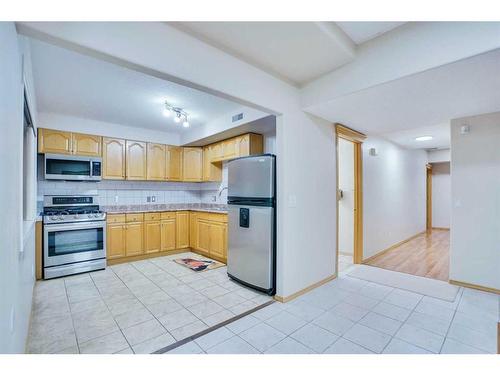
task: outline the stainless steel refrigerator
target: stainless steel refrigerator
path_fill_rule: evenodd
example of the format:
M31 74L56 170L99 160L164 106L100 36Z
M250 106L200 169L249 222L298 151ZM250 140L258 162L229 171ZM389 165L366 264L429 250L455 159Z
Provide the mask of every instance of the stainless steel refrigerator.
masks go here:
M261 155L238 158L228 162L228 240L227 269L229 277L243 284L271 295L275 294L276 276L276 241L275 236L276 230L275 195L276 185L275 181L276 167L275 156L270 154Z

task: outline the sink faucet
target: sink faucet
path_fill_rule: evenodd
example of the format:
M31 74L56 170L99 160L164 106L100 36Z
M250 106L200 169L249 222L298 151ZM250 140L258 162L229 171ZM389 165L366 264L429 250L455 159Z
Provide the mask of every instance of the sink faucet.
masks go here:
M221 188L218 193L218 197L220 198L223 191L228 189L228 188L226 185L225 187Z

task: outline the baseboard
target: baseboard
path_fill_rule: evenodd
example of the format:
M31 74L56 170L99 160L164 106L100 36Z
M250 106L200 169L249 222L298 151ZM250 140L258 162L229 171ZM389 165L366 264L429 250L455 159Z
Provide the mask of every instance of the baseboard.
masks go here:
M137 255L138 256L132 256L114 259L108 259L107 264L108 266L141 260L154 258L164 256L172 255L192 251L191 248L183 248L179 249L167 251L163 251L154 253Z
M483 286L475 284L472 284L460 281L449 279L449 283L453 285L465 287L473 289L475 289L500 295L500 289L497 289Z
M273 298L279 302L284 303L288 302L314 289L336 278L338 276L335 274L332 275L303 289L288 296L281 296L275 295Z
M366 259L362 260L361 264L365 264L368 263L378 257L393 249L402 245L407 242L408 242L421 235L426 233L426 231L422 231L412 236L393 245L375 254Z
M451 229L448 227L432 227L432 230L437 230L448 231Z

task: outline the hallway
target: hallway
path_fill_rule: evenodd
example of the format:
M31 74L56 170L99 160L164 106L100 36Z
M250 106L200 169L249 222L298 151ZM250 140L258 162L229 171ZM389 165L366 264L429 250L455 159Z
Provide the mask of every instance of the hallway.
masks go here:
M392 249L377 256L365 263L368 265L400 272L446 281L448 281L449 275L449 256L450 234L448 230L433 229L430 233L423 233L408 241Z

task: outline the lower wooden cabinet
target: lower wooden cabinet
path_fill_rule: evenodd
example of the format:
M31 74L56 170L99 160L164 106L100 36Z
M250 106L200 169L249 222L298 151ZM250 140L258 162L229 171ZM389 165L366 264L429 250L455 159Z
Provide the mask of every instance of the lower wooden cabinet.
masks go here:
M169 219L161 220L161 251L168 251L176 249L176 219Z
M106 240L107 244L107 259L114 259L121 258L126 256L126 236L125 238L126 231L125 223L111 224L108 223L107 228Z
M190 226L189 219L189 211L178 211L176 215L176 245L177 249L189 248L189 230Z
M126 224L126 256L133 256L142 255L144 252L143 240L144 234L144 222L132 222Z
M198 237L197 250L201 251L205 255L209 255L210 249L210 221L202 218L198 219L197 231Z
M201 213L196 216L196 222L197 224L195 228L196 241L195 245L191 247L202 254L213 258L217 260L225 262L227 258L227 215L221 214Z
M209 237L209 256L221 259L226 259L227 249L226 241L227 241L227 223L217 223L213 222L210 224Z
M155 253L161 251L161 224L159 220L157 221L145 221L144 226L144 250L146 254Z

